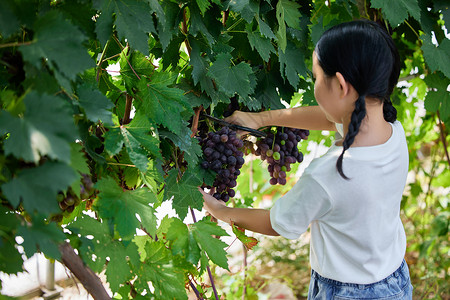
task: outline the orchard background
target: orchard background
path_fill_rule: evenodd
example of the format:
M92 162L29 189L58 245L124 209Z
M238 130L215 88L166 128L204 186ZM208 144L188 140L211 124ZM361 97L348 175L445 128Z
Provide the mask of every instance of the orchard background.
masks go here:
M202 126L215 131L219 126L203 117L203 112L221 119L230 108L250 111L273 110L291 106L315 105L310 68L314 44L325 29L342 22L362 18L377 21L391 32L402 59L401 80L393 95L393 102L407 134L410 159L410 172L402 203L402 216L408 236L407 258L417 299L449 299L449 200L450 170L448 124L450 117L449 87L450 77L449 2L444 0L405 0L263 1L247 0L235 1L203 0L180 1L134 0L1 0L0 6L0 271L10 274L21 272L24 259L38 252L64 263L96 299L109 298L96 274L104 271L111 291L116 298L187 299L187 289L201 298L256 298L259 290L274 275L290 284L299 298L306 295L308 277L308 246L276 237L252 248L257 258L238 273L223 272L211 281L218 269L228 270L227 244L219 239L228 233L207 217L188 225L182 221L202 208L202 198L196 186L212 183L213 175L200 167L202 150L194 134ZM249 153L238 180L237 194L227 205L258 206L266 194L275 200L295 183L298 165L290 172L286 186L270 186L265 164ZM300 149L305 155L313 144L329 146L335 138L327 132L312 132L308 140L300 142ZM175 210L178 217L156 218L155 210L167 200ZM249 239L234 231L248 246Z

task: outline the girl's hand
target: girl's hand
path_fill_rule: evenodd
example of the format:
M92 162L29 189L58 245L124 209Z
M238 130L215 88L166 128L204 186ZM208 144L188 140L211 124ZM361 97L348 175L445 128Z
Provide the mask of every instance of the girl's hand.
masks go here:
M238 111L235 111L232 115L224 119L224 121L238 125L239 125L251 128L256 130L264 126L263 119L263 118L260 113L254 113ZM244 132L239 132L240 135L244 134Z
M214 187L210 192L210 194L206 193L202 188L198 187L198 190L202 193L204 201L204 205L203 208L210 213L213 217L217 218L218 211L223 208L226 207L225 202L218 200L211 195L214 193Z

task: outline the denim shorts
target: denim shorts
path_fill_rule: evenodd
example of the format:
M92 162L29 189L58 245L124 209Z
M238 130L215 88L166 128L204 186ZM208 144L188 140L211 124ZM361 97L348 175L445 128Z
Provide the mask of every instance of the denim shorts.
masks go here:
M322 277L312 269L308 296L308 300L324 300L333 299L337 300L342 299L400 299L412 299L412 292L413 288L410 281L409 270L406 261L403 261L400 267L393 273L386 278L378 282L370 284L362 284L344 283Z

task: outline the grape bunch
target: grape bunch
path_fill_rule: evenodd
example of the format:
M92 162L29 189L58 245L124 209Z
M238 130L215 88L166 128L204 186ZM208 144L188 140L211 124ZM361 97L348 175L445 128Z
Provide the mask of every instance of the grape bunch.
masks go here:
M83 200L88 199L95 193L94 185L90 176L86 174L82 174L80 185L80 195L77 195L70 187L65 193L62 191L58 192L57 197L57 201L61 210L63 214L71 214L75 208ZM51 218L59 223L62 219L63 215L59 214Z
M270 183L272 185L280 184L285 186L286 182L286 173L291 170L291 164L303 161L303 154L299 151L297 146L300 141L308 138L309 132L308 130L288 128L289 127L276 127L274 131L270 131L265 138L259 139L256 143L257 148L255 151L255 155L260 156L263 161L267 161L268 165L268 170L271 176Z
M217 199L226 202L231 198L235 196L235 192L233 189L237 184L236 180L244 163L244 153L239 150L243 145L243 141L237 136L235 131L226 126L215 132L211 131L204 138L200 138L200 144L202 147L204 159L201 163L202 168L211 170L217 173L213 185L215 188L215 192L213 196Z

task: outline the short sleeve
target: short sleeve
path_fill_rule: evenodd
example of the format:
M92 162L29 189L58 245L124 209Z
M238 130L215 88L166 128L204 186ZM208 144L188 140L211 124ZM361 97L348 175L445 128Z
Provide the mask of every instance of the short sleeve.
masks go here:
M295 239L305 232L312 221L318 220L327 214L332 209L331 200L328 194L322 186L308 174L304 174L298 182L285 195L278 199L270 211L270 220L273 229L282 236L291 239Z

